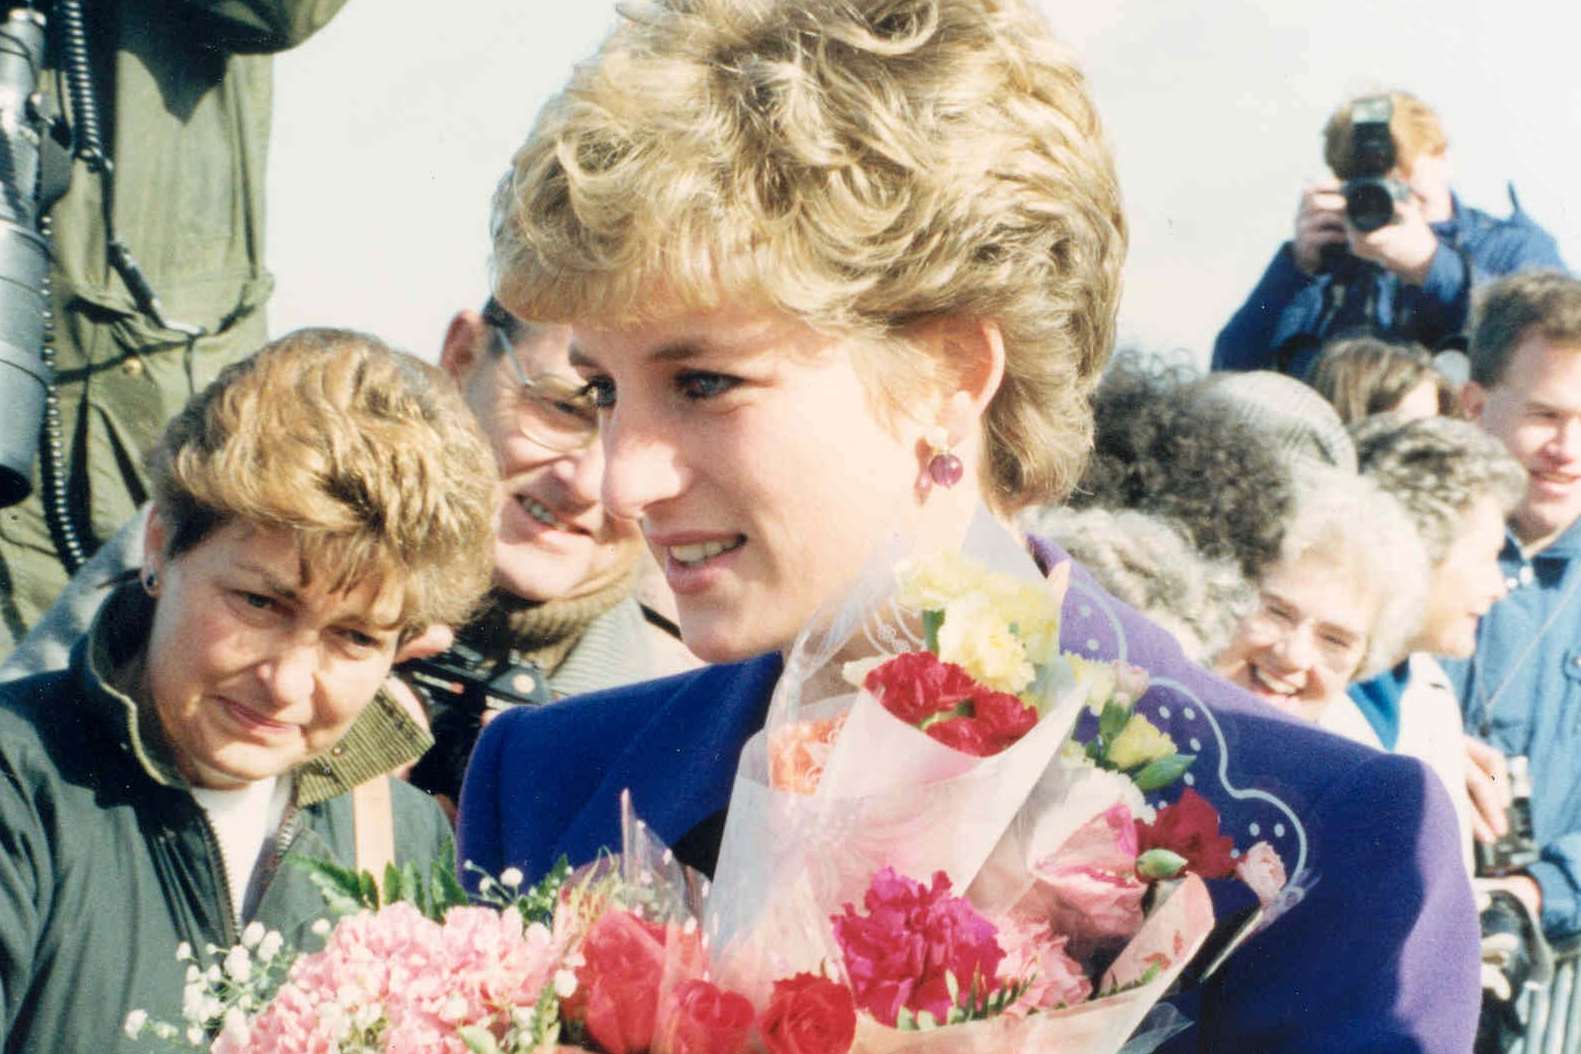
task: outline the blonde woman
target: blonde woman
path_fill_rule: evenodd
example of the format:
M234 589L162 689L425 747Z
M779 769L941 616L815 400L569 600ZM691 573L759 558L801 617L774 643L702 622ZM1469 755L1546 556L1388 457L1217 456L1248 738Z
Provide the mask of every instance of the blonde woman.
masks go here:
M1017 0L666 0L623 7L621 24L541 114L502 191L496 293L515 314L571 326L572 363L601 407L605 507L639 522L675 593L685 642L719 667L499 718L484 731L468 773L461 810L462 854L484 866L546 870L561 852L580 863L618 842L618 795L627 787L651 828L691 864L711 867L741 745L762 723L784 648L895 530L928 545L957 545L982 502L1002 517L1063 497L1077 478L1092 433L1088 400L1112 341L1125 234L1116 179L1083 78L1032 7ZM1273 928L1247 943L1208 985L1185 992L1179 1004L1195 1023L1172 1049L1285 1051L1359 1049L1466 1050L1477 1010L1477 934L1470 893L1456 867L1453 811L1425 769L1295 724L1185 660L1171 639L1076 574L1062 622L1063 646L1104 658L1123 653L1152 672L1155 688L1140 704L1154 715L1160 693L1184 690L1209 707L1234 748L1220 758L1243 786L1273 786L1303 802L1295 814L1325 877ZM1224 816L1240 807L1229 792L1206 787ZM1046 565L1063 554L1035 546Z

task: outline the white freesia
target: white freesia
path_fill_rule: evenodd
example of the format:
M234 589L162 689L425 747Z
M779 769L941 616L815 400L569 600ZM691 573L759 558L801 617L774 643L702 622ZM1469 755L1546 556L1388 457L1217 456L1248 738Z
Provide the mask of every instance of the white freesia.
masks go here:
M147 1023L148 1016L145 1010L135 1009L128 1014L124 1023L123 1030L128 1038L134 1040L138 1039Z
M223 961L223 970L226 976L241 984L246 984L252 977L252 967L251 958L246 947L242 946L236 946L227 953Z

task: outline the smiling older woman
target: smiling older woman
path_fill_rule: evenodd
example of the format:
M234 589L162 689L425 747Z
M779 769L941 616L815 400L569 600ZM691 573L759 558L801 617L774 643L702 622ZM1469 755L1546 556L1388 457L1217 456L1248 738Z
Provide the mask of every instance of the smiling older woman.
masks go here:
M1015 0L659 0L622 6L622 23L541 114L504 187L496 257L499 299L520 316L571 326L573 363L601 404L605 507L640 523L676 594L684 639L717 668L499 718L484 732L468 772L461 812L462 853L485 867L545 871L562 852L579 864L618 842L618 797L626 787L649 825L689 863L711 867L741 745L762 723L784 650L821 605L840 594L878 545L896 531L924 545L958 545L981 502L1006 519L1030 504L1060 500L1076 478L1092 432L1088 400L1112 339L1124 237L1117 184L1082 77L1030 6ZM1325 875L1272 929L1250 940L1207 985L1182 994L1179 1005L1196 1023L1171 1050L1467 1050L1477 1009L1477 931L1469 887L1456 866L1453 812L1435 780L1415 761L1381 755L1297 724L1185 660L1169 636L1103 594L1078 570L1061 624L1065 647L1108 658L1120 653L1210 707L1233 753L1220 759L1241 787L1273 787L1299 807L1306 845ZM1227 808L1229 792L1197 784ZM1063 555L1036 544L1046 564Z
M395 660L432 646L430 628L464 619L489 582L493 459L454 388L440 371L355 333L312 329L287 336L226 371L170 424L152 460L154 498L141 577L114 591L65 671L16 680L0 690L0 1046L34 1052L135 1049L120 1024L132 1008L178 1020L184 969L175 948L234 945L243 924L255 920L297 942L325 905L304 871L280 866L287 851L342 860L431 860L444 844L445 819L421 793L381 775L420 754L427 740L379 691Z

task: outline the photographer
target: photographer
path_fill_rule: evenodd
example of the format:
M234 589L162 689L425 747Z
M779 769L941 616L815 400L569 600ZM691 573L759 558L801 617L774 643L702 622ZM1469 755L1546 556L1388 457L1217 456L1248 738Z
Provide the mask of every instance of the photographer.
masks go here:
M143 457L167 421L226 365L257 349L267 335L263 308L274 284L263 257L266 159L272 101L272 54L303 42L336 15L345 0L55 0L38 5L47 21L48 43L37 89L70 130L70 186L46 216L52 253L48 307L54 319L49 339L59 411L40 444L29 498L0 512L0 655L4 654L53 601L76 566L114 533L150 495ZM120 246L135 257L147 289L115 262ZM156 294L157 310L150 311L146 290Z
M1352 100L1334 113L1325 127L1325 159L1334 177L1303 189L1291 239L1280 248L1251 295L1215 340L1212 367L1216 370L1274 369L1304 377L1323 344L1333 337L1367 334L1416 341L1434 350L1459 337L1464 330L1472 288L1493 277L1531 268L1565 269L1553 239L1521 211L1511 192L1513 215L1501 220L1460 203L1451 190L1447 140L1435 112L1404 91Z

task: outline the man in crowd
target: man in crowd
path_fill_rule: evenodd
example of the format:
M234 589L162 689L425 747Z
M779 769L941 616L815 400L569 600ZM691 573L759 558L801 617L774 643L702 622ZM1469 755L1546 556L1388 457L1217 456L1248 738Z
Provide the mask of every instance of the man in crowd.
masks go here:
M596 415L580 394L581 382L569 367L569 327L531 325L513 317L490 298L482 311L461 310L450 320L440 351L440 363L455 380L493 449L503 484L495 525L493 587L473 621L457 629L455 646L440 656L398 668L406 683L421 691L436 744L411 774L413 783L451 804L459 794L462 773L481 724L508 705L547 703L568 696L675 673L699 665L674 631L672 598L657 575L647 575L643 542L636 523L607 514L599 501L604 466ZM44 618L0 667L0 682L64 666L71 646L85 632L111 588L142 563L143 514L137 514L74 578ZM416 701L399 692L398 699L416 708Z
M274 283L264 261L264 192L272 94L272 54L296 46L329 22L346 0L116 0L81 5L87 47L79 50L61 46L68 13L60 3L49 9L51 45L40 87L67 120L77 141L68 192L50 211L52 348L59 423L47 425L30 498L0 512L0 659L49 606L78 564L117 530L150 494L144 459L168 420L225 366L255 351L266 339L265 306ZM68 92L65 54L85 54L89 84ZM155 310L119 255L128 250L160 305Z
M1472 288L1491 278L1530 268L1564 269L1553 239L1521 211L1512 194L1513 215L1503 220L1461 204L1452 191L1447 139L1436 114L1423 101L1403 92L1354 99L1333 113L1325 129L1325 159L1334 177L1303 189L1291 239L1282 245L1249 297L1216 338L1211 366L1216 370L1274 369L1304 377L1323 344L1334 337L1368 334L1418 342L1435 350L1454 342L1464 330Z
M1471 377L1462 394L1466 412L1503 443L1527 471L1526 493L1509 520L1509 536L1501 558L1509 592L1480 622L1473 658L1445 664L1461 701L1473 759L1472 792L1478 837L1485 844L1506 831L1507 778L1504 757L1524 757L1530 769L1532 852L1492 869L1507 875L1483 883L1519 896L1552 941L1581 935L1581 729L1581 445L1581 281L1553 272L1532 272L1500 279L1480 294L1470 342Z

